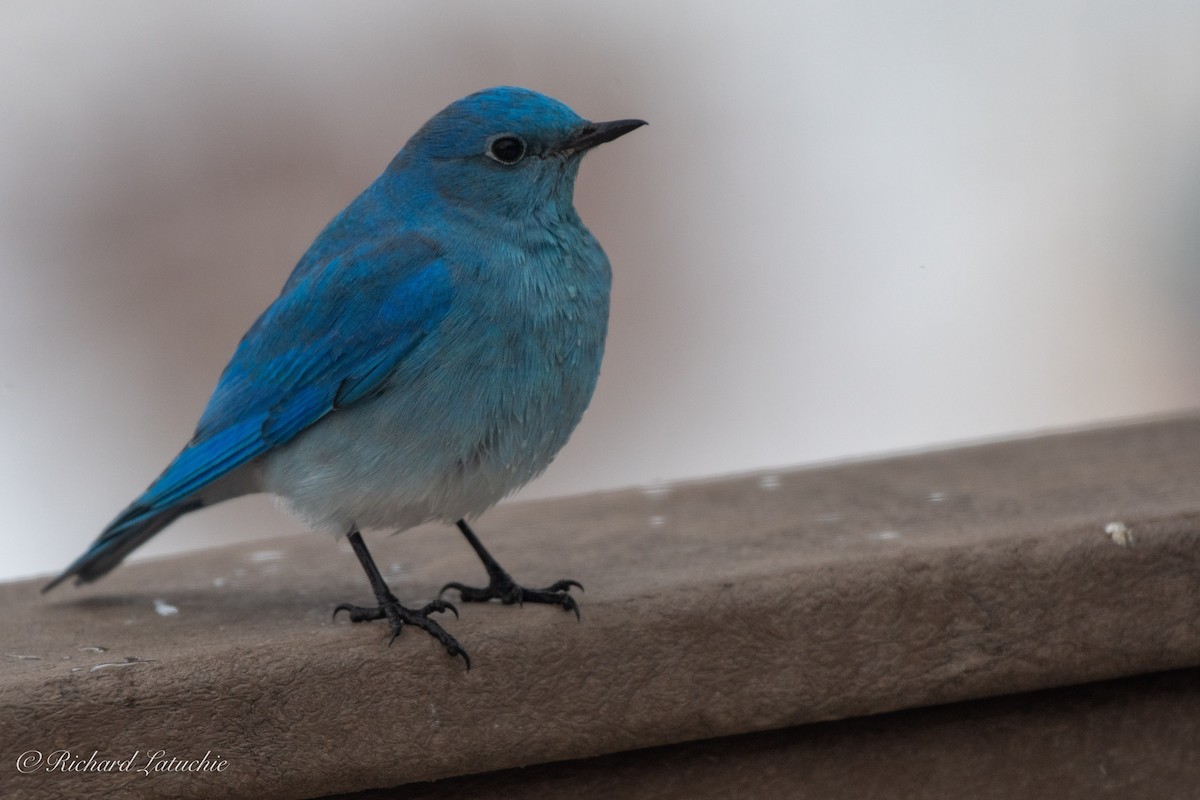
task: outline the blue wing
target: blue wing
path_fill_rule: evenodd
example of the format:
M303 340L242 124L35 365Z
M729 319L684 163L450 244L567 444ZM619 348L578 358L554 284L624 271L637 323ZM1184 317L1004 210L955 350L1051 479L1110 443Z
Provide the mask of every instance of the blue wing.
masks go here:
M73 575L87 582L105 574L138 546L182 514L204 504L198 493L217 479L287 441L329 413L371 395L399 363L437 327L449 309L452 294L449 272L436 247L416 235L390 241L387 247L333 257L321 268L294 275L282 293L247 332L221 377L190 442L152 485L105 529L91 547L45 589Z

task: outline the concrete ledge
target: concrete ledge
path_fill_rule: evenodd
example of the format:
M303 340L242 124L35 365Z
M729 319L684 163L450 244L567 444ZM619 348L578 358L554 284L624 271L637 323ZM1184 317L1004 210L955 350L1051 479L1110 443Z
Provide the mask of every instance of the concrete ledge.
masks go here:
M1012 800L1016 798L1160 800L1193 797L1200 782L1200 670L1192 669L926 708L701 741L380 790L326 797L321 800L436 800L449 797L476 800L613 800L784 798L791 800L862 800L866 798L902 798L906 800Z
M463 617L445 624L470 651L476 667L468 673L428 637L409 631L389 649L383 628L330 621L335 603L370 599L354 556L319 536L304 536L127 566L96 585L40 597L38 581L1 585L0 796L139 796L297 798L401 784L1200 665L1200 416L1182 418L870 462L513 505L485 515L476 530L510 572L531 585L571 576L585 583L582 624L557 609L463 606ZM428 599L445 580L477 580L482 571L455 530L427 528L395 538L367 537L402 600ZM17 773L16 758L27 750L121 759L159 749L178 759L199 759L208 751L228 763L223 773ZM1114 521L1132 531L1132 542L1104 531Z

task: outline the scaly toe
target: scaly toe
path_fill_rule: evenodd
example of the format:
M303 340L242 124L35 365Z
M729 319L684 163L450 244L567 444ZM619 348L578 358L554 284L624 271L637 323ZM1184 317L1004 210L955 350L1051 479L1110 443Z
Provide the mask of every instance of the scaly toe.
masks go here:
M412 625L425 631L440 642L451 656L462 656L468 670L470 669L470 658L464 648L436 622L428 618L428 614L452 611L458 617L458 612L454 605L446 601L436 600L417 610L407 608L400 604L398 600L391 598L375 608L357 606L347 603L339 604L334 611L335 618L339 611L348 611L351 622L363 622L386 618L390 622L391 636L388 642L389 647L399 637L406 625Z

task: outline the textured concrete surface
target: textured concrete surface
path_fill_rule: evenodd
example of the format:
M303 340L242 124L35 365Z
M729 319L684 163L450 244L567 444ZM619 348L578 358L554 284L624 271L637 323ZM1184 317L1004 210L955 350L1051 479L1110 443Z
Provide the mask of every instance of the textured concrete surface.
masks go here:
M96 585L39 596L37 581L0 585L0 797L145 796L295 798L374 788L1200 665L1200 416L896 458L508 506L484 516L476 528L500 561L528 585L575 577L585 585L582 622L555 608L462 605L462 619L443 622L473 655L470 673L421 632L408 631L389 648L383 627L329 619L336 602L368 602L370 591L348 546L307 535L124 567ZM424 528L397 537L367 536L377 560L401 599L419 603L446 580L478 581L483 571L454 529ZM18 771L21 753L64 751L79 759L135 760L110 772ZM220 758L223 772L138 772L158 750L168 759Z
M553 797L574 800L626 800L764 798L787 800L863 800L867 798L902 798L908 800L1024 800L1028 798L1151 800L1196 797L1200 772L1200 669L1190 669L764 732L734 736L380 790L326 797L322 800L542 800Z

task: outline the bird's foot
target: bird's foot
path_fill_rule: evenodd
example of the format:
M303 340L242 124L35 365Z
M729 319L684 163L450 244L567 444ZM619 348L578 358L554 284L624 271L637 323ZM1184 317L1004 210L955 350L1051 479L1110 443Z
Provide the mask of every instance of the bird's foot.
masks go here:
M348 611L352 623L386 619L390 622L392 633L389 645L398 637L405 625L412 625L425 631L444 645L451 656L462 656L468 669L470 669L470 659L468 654L460 644L436 622L429 618L430 613L452 611L458 618L458 612L453 604L439 599L432 602L419 609L411 609L401 605L397 598L389 593L377 607L364 607L346 603L339 604L334 611L334 617L341 611Z
M439 591L439 596L449 589L458 590L462 602L485 602L492 599L499 599L505 604L540 603L559 606L565 610L574 612L577 618L580 619L580 611L576 600L569 592L570 587L584 588L581 584L573 580L560 580L544 589L531 589L520 586L505 572L500 570L491 575L489 584L484 588L470 587L457 582L448 583Z

